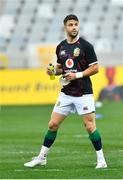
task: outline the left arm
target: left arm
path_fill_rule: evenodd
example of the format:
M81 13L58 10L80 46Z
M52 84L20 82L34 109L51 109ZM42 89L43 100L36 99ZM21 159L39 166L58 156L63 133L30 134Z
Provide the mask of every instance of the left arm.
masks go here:
M98 64L94 64L90 66L85 70L83 72L83 77L90 76L95 74L99 72L99 65Z
M73 80L85 77L94 75L95 74L99 72L99 66L96 62L96 64L94 64L90 66L85 70L81 72L73 73L67 73L65 76L66 79L69 80Z

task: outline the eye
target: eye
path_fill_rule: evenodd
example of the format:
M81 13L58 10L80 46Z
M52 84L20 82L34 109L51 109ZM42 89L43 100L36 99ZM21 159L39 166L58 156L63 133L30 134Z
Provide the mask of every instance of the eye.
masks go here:
M73 26L72 22L71 24L70 22L69 26Z

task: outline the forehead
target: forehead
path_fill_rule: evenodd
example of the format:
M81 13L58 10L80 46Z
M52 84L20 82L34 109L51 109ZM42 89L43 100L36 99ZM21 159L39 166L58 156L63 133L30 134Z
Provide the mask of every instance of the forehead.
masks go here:
M79 24L79 22L75 20L71 19L73 20L68 20L66 23L66 25L73 24Z

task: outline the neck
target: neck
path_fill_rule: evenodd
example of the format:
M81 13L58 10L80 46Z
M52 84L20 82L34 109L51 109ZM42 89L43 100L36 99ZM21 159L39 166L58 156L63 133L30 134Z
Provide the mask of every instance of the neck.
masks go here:
M79 38L79 36L77 36L74 38L73 38L69 36L67 38L67 42L70 44L72 44L76 42Z

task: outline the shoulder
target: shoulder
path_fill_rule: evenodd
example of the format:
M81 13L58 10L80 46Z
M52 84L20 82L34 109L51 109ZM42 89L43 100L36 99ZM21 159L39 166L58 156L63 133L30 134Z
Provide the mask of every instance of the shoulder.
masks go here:
M93 45L88 41L81 37L80 36L79 40L83 47L84 45L85 49L88 48L90 49L93 48Z
M66 40L64 40L62 41L58 44L56 48L58 49L66 43Z

